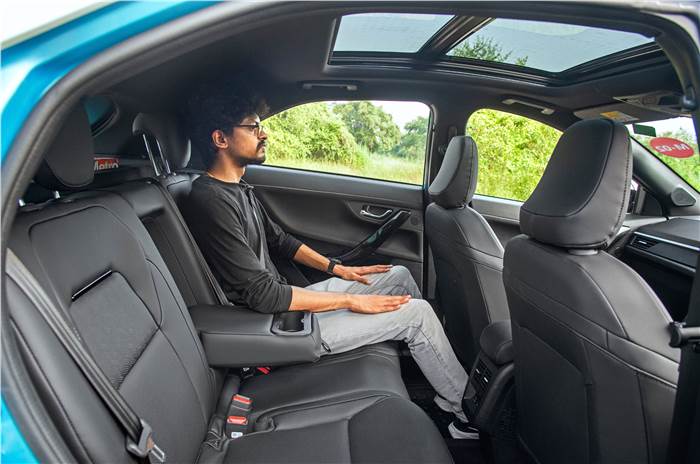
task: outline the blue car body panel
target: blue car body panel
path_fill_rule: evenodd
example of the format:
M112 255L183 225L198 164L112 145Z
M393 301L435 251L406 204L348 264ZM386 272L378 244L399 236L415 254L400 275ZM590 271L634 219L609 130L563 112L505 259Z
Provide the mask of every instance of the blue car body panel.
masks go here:
M98 53L138 34L188 14L210 6L219 2L201 1L179 2L159 1L130 1L111 4L2 50L2 66L3 78L0 86L0 104L2 108L0 146L0 164L4 159L23 124L33 109L52 86L76 67ZM11 463L39 463L21 434L4 401L0 399L0 431L2 443L0 450L0 461Z
M212 5L217 2L116 2L37 36L2 50L2 62L3 74L1 95L2 109L2 128L1 147L3 159L27 116L51 86L80 64L96 54L135 35L177 18Z

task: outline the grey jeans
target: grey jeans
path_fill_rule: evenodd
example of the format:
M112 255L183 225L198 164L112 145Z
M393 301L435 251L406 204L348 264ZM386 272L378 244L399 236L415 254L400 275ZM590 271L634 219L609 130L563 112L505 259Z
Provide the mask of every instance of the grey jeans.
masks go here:
M332 353L341 353L366 345L391 340L402 340L406 342L414 359L439 396L435 400L442 409L449 409L460 417L464 418L461 402L468 378L467 374L459 362L434 311L426 301L421 299L421 294L409 271L404 266L393 266L389 272L369 275L370 285L333 278L305 287L310 290L357 294L402 295L410 294L413 298L396 311L377 314L362 314L343 309L316 314L322 338L330 348Z

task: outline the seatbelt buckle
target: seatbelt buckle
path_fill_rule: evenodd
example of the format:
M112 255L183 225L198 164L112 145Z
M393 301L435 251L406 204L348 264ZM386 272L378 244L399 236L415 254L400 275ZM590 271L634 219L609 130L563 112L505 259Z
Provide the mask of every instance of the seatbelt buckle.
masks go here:
M252 406L253 400L249 397L240 394L236 394L232 397L229 411L229 415L237 415L231 410L239 410L244 413L241 415L246 415L252 410Z
M241 368L241 376L242 380L247 379L256 375L267 375L271 372L272 368L267 366L262 366L260 367L245 367Z
M151 426L144 420L140 418L141 430L138 443L135 443L132 438L127 436L127 445L126 447L129 452L138 457L144 459L148 458L150 462L166 463L166 453L155 443Z
M244 416L230 415L226 419L225 432L227 437L233 439L239 438L244 435L247 430L248 424L248 418Z

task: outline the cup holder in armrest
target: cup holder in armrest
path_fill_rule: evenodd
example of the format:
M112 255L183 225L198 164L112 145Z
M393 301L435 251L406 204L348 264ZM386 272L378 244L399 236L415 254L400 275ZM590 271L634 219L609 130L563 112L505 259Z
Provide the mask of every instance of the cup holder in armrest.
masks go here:
M279 335L297 336L308 335L312 331L312 313L303 311L291 311L287 312L277 313L273 318L271 329L272 332Z

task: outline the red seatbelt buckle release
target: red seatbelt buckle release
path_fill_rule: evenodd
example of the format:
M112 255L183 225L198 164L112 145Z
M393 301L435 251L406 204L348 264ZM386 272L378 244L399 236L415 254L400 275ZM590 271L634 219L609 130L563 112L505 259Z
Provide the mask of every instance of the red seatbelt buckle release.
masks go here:
M231 415L227 417L225 429L226 436L229 438L234 439L241 437L247 431L248 421L247 417L243 416Z
M228 416L227 421L227 425L247 425L248 421L247 417L241 416Z

